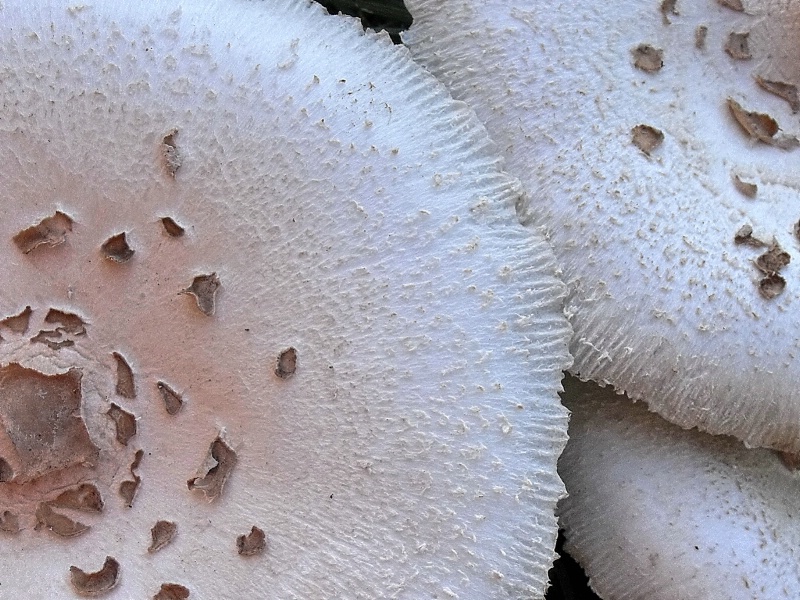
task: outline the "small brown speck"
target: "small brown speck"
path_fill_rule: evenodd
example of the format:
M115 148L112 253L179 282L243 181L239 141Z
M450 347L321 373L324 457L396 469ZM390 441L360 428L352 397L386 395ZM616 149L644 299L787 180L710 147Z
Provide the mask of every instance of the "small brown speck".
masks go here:
M264 531L256 526L252 526L250 533L246 535L242 535L238 536L236 541L239 554L243 556L253 556L264 552L266 548L266 537Z
M736 60L748 60L752 58L752 56L749 50L749 32L731 32L725 45L725 50L730 56Z
M118 583L120 567L119 563L113 557L107 556L103 566L98 572L88 573L75 566L70 566L70 573L71 583L76 592L82 596L95 596L106 593L115 587Z
M664 134L659 130L648 125L641 124L636 126L632 130L632 143L646 155L650 156L651 152L658 148L664 142Z
M658 72L663 66L663 50L654 47L648 44L641 44L632 50L634 61L634 65L641 70L650 73Z

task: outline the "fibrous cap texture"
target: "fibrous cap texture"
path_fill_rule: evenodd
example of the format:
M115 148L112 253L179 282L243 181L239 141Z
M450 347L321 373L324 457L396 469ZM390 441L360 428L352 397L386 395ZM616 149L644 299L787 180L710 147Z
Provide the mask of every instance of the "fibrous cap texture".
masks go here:
M591 585L604 600L671 600L677 598L728 598L732 600L753 600L763 598L796 599L800 593L800 575L797 568L800 537L800 480L772 450L746 448L734 438L681 429L648 412L646 408L597 385L566 380L565 404L571 409L570 440L558 464L569 495L558 504L569 552L584 566Z
M3 114L0 124L0 310L0 361L35 373L61 424L82 421L91 440L73 461L48 461L45 481L23 489L13 460L0 464L0 496L7 530L17 517L21 532L0 535L3 595L46 599L109 589L109 597L142 598L175 590L201 598L516 598L542 595L556 531L554 504L564 490L554 466L566 439L566 413L556 398L570 331L560 307L565 293L546 242L512 223L520 185L505 174L478 120L385 37L362 33L356 21L330 17L309 2L231 2L41 4L5 2L0 9L0 65ZM52 503L53 490L88 482L104 499L102 514L80 514ZM60 412L48 385L72 368L80 372L80 409ZM168 544L148 554L158 522L176 524ZM6 434L0 431L0 448L15 448Z
M610 6L589 2L409 0L415 23L404 38L414 56L476 110L507 160L509 170L520 177L530 193L520 212L525 223L547 230L570 289L567 310L575 330L571 345L575 375L614 385L679 425L735 435L750 445L800 451L800 407L794 387L800 373L798 305L800 301L800 241L797 236L800 156L798 111L800 13L796 2L745 2L741 12L731 2L621 2Z

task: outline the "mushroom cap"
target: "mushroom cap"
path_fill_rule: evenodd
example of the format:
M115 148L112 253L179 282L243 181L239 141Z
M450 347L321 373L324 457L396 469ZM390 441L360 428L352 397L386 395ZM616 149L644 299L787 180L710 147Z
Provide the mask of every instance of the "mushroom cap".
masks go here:
M5 2L0 9L0 69L3 75L0 133L0 253L0 321L0 364L27 368L32 392L61 407L50 380L74 367L82 373L80 411L52 410L56 424L82 419L99 456L49 471L35 488L15 488L13 464L0 469L0 508L17 514L21 532L0 536L3 595L33 598L70 597L70 566L76 594L112 589L110 597L143 598L176 590L203 598L412 598L431 597L512 598L543 593L556 532L555 503L564 491L554 466L566 440L566 413L557 398L570 330L561 308L566 288L556 279L554 258L544 239L512 224L520 184L501 171L501 163L478 120L384 36L363 33L356 21L326 16L321 8L305 1L140 3L130 6L104 0L73 6ZM52 506L50 487L92 481L105 504L100 515ZM155 553L152 530L159 521L175 523L174 537ZM88 532L66 526L54 513L89 526ZM34 532L29 512L39 502L40 524Z
M797 568L800 543L800 478L783 464L777 454L765 449L747 449L736 438L680 429L610 389L566 379L564 401L571 410L570 439L558 465L569 495L558 504L568 552L584 567L593 589L605 600L671 600L677 598L729 598L733 600L768 598L797 598L800 594L800 575Z
M800 401L794 387L800 373L800 241L797 237L800 152L795 143L800 124L790 102L776 93L800 85L800 62L797 58L800 15L797 4L782 2L747 2L743 13L717 3L669 3L624 1L613 6L568 2L408 0L415 24L403 37L415 58L447 85L455 97L471 104L506 158L509 171L519 176L530 194L520 212L524 223L546 230L571 292L566 305L574 330L570 348L576 360L571 371L582 378L609 383L678 425L737 436L748 444L800 452ZM748 33L750 59L736 59L726 50L731 33ZM772 92L757 83L757 78L774 83ZM736 236L746 226L752 227L753 236Z

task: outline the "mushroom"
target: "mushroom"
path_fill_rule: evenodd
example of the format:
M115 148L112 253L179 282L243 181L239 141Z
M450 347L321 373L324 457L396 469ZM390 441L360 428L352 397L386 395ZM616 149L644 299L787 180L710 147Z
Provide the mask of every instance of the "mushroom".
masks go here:
M33 421L58 416L47 440L23 439L41 452L28 469L47 468L36 481L16 481L19 449L7 435L8 407L0 401L0 456L11 457L0 484L0 507L10 530L17 517L20 531L1 535L4 597L71 598L70 571L92 578L109 556L115 597L297 598L517 598L542 594L556 533L555 504L564 491L554 467L566 440L566 414L557 397L571 332L560 308L566 292L545 239L513 222L520 183L508 176L478 120L383 35L364 34L356 21L335 18L305 1L144 3L34 4L11 0L0 7L3 118L0 122L0 253L0 322L32 306L27 332L2 327L0 363L28 370L28 407L41 393L54 407L48 415L19 414ZM37 501L88 529L68 539L32 529ZM42 243L26 253L13 240L58 213L70 218L56 244ZM46 505L62 491L91 482L103 501L102 513ZM147 553L158 521L174 523L178 534L156 553ZM51 308L79 317L83 334L43 319ZM102 246L125 231L124 262L107 259ZM70 375L67 391L55 389L52 378ZM126 424L123 443L108 410ZM89 437L79 444L67 434L69 426ZM164 226L166 216L182 228L182 236ZM53 346L30 340L42 330ZM79 406L66 406L64 397L78 396ZM45 463L61 447L61 462Z
M771 450L749 449L732 437L682 430L607 388L567 379L564 401L571 410L570 439L558 467L570 495L559 503L560 518L565 531L567 549L585 568L592 587L604 600L672 600L676 598L724 598L734 600L800 597L800 572L797 567L797 549L800 544L800 481Z
M571 292L566 305L573 327L574 375L613 385L678 425L739 437L748 445L800 452L800 402L794 386L800 375L800 242L794 233L800 214L797 87L800 83L800 13L797 4L750 0L738 12L732 2L661 2L623 2L608 6L595 3L476 0L408 0L415 23L403 37L415 58L447 85L455 97L471 104L506 158L509 171L520 177L530 193L519 208L522 221L547 231ZM780 246L792 262L766 274L755 265L762 251L734 243L735 234L746 224L766 246ZM730 33L746 33L748 60L732 56Z

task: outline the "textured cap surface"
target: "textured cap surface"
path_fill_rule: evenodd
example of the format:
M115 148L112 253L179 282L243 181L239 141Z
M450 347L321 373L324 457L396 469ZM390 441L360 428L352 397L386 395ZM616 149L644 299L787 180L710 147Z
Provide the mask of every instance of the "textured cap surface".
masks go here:
M800 245L796 225L800 219L800 151L796 93L800 80L799 46L800 6L787 2L746 2L742 12L715 2L533 2L526 0L408 0L415 23L404 37L415 58L446 83L455 97L471 104L506 158L509 171L520 177L531 195L521 214L526 223L546 229L571 292L566 306L575 331L570 348L575 357L573 372L582 378L611 383L678 425L734 435L753 445L800 451L800 404L794 385L800 376Z
M70 566L96 576L115 598L152 598L162 584L185 586L195 598L516 598L543 593L556 532L554 504L564 490L554 468L566 438L566 413L557 398L570 332L561 307L565 293L546 242L512 223L519 183L501 172L499 160L477 119L385 37L362 33L356 21L328 16L315 4L274 0L270 2L92 3L68 7L5 1L0 9L0 93L4 107L0 121L0 310L15 328L1 325L0 360L51 375L76 367L83 373L80 414L101 458L48 476L96 482L105 504L102 514L77 514L42 503L38 532L29 517L36 499L50 502L47 485L21 498L0 495L2 508L19 512L20 533L0 537L3 595L37 598L70 597ZM175 539L157 553L147 553L157 521L176 523ZM255 530L264 534L239 555L236 539ZM69 316L51 324L45 317L51 307ZM118 561L118 569L99 571L107 555ZM90 527L86 532L60 514Z

